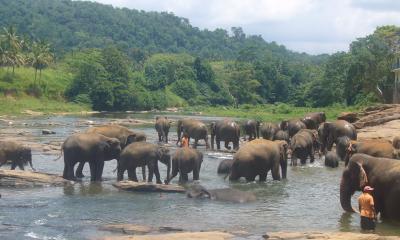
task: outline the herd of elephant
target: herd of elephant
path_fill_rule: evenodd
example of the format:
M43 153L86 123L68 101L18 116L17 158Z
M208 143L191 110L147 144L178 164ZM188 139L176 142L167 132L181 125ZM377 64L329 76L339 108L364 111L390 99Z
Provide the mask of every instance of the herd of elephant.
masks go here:
M146 142L146 135L118 125L108 125L92 127L83 132L70 135L61 146L64 157L64 165L63 178L73 180L83 177L82 171L87 161L90 167L91 181L100 181L102 177L104 162L113 159L117 159L117 181L123 180L125 171L128 171L128 180L137 181L136 168L141 167L143 180L151 182L155 174L157 184L162 184L158 165L159 161L167 166L167 176L163 183L167 184L179 174L179 182L187 181L189 172L193 174L193 180L199 180L203 156L202 152L197 150L198 142L203 140L207 149L214 149L214 142L219 150L221 140L227 150L231 142L235 151L233 158L222 161L216 172L229 176L229 180L234 181L243 178L247 181L255 181L256 177L261 181L266 181L268 171L274 180L285 179L287 175L288 159L291 159L291 165L296 166L298 158L301 164L306 164L307 158L313 163L315 153L325 156L325 165L329 167L339 167L339 161L344 161L345 165L340 184L340 202L345 211L354 211L351 205L351 196L368 184L375 188L374 197L376 209L383 217L400 220L400 160L400 138L396 137L391 141L377 139L373 140L357 141L357 132L352 124L344 120L327 122L325 112L309 113L303 118L274 123L249 120L240 125L232 120L223 120L206 124L199 120L186 118L177 121L177 145L183 135L194 140L192 147L179 148L172 154L167 146L169 131L172 122L166 117L156 117L155 128L158 134L159 144ZM31 150L17 143L2 141L0 145L0 166L11 159L11 168L21 167L28 163L32 166ZM193 196L205 194L211 197L217 195L198 187L196 193L192 192L188 195ZM246 142L239 147L242 128ZM207 140L210 132L211 143ZM74 174L74 166L79 164ZM146 165L149 173L146 178ZM335 144L335 151L331 150Z

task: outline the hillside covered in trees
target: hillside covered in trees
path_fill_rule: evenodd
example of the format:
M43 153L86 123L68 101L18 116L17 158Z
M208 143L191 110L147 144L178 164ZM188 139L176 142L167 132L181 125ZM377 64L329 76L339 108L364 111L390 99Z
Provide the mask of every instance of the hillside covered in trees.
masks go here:
M213 31L199 29L190 25L189 21L169 13L148 12L126 9L120 9L96 3L65 0L16 0L12 1L0 0L0 27L5 28L0 39L0 63L3 67L0 71L0 92L9 93L10 88L16 88L10 82L15 75L5 69L27 66L33 66L36 71L41 70L48 66L52 70L65 75L64 88L59 88L60 94L70 101L91 106L97 110L131 110L161 108L172 106L201 105L220 105L235 106L241 104L258 104L282 102L298 106L308 106L315 107L336 104L350 105L366 103L372 101L390 101L394 78L390 70L393 57L393 51L398 43L400 28L393 26L378 27L374 33L351 43L349 52L341 52L331 55L321 55L315 56L291 51L274 42L268 43L259 36L247 36L240 27L233 27L230 32L219 28ZM55 61L35 66L28 61L11 61L9 57L13 51L8 43L7 32L11 25L17 30L16 34L21 44L21 57L28 60L32 53L23 43L36 42L51 49ZM36 88L39 96L46 96L46 83ZM31 94L27 89L19 88L21 94ZM24 81L33 81L37 77L33 76Z

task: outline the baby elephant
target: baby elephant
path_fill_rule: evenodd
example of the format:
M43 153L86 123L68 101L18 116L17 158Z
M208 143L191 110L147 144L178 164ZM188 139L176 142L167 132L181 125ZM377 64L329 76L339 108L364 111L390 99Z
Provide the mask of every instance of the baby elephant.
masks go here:
M11 161L11 170L14 170L17 166L22 170L24 170L24 166L28 163L34 172L35 170L32 165L32 158L31 149L20 144L16 142L10 141L0 141L0 166L4 164L8 161Z
M179 180L180 182L184 181L188 181L188 173L193 172L193 180L199 180L199 174L202 162L203 162L203 154L197 150L186 147L178 149L172 159L172 172L171 177L166 180L164 184L168 184L179 172L180 175Z
M325 166L329 167L334 168L338 167L340 158L335 152L330 151L326 154L325 159Z
M208 190L199 184L193 184L187 191L187 197L192 198L207 198L212 200L227 201L227 202L240 203L251 202L256 201L256 196L252 193L229 188L220 189Z
M128 170L128 179L134 181L138 181L136 173L136 167L143 167L147 165L149 171L148 176L148 182L152 182L153 174L155 174L157 183L160 184L162 183L160 177L158 165L158 161L162 162L163 164L167 165L167 179L169 179L170 167L170 156L169 149L165 147L146 142L136 142L131 144L124 148L122 152L118 161L118 181L123 180L124 171Z
M233 159L226 159L222 161L221 161L218 167L217 172L219 174L229 174L231 170L233 162Z

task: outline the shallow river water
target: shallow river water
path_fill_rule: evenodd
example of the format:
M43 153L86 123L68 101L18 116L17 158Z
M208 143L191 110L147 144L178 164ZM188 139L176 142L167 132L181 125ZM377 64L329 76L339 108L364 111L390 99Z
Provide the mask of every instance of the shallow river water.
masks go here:
M321 159L312 164L308 163L304 166L288 167L287 181L272 181L270 174L266 183L231 183L215 173L220 160L233 157L228 153L206 151L204 145L198 148L204 152L204 160L200 174L200 183L210 189L228 187L254 192L259 199L254 203L238 204L205 200L188 199L184 194L136 193L119 191L111 185L117 179L113 170L116 166L116 160L106 162L103 176L104 182L91 184L87 176L82 182L69 187L51 187L22 189L0 188L0 239L90 239L112 233L98 231L100 225L115 223L130 223L142 225L165 226L180 228L187 230L211 230L222 229L230 231L246 231L254 236L249 239L259 239L263 233L275 231L304 231L308 230L337 231L359 231L359 218L357 214L345 214L339 204L339 184L343 165L336 169L325 168ZM98 123L110 121L111 118L154 119L152 114L121 114L119 115L102 115L87 117L75 117L71 116L30 118L17 120L13 127L1 124L0 128L17 128L36 135L39 142L62 141L70 134L77 130L83 130L88 127L78 123L88 120ZM62 174L63 160L54 161L55 155L44 155L39 152L34 152L33 163L37 170L50 173ZM400 235L399 223L380 223L377 228L378 233ZM147 133L149 142L156 142L156 133L153 126L141 126L133 128ZM175 129L171 127L170 144L172 150L176 149L172 142L177 139ZM45 128L53 130L58 134L50 136L41 136L41 130ZM166 168L160 163L161 178L166 178ZM204 122L218 118L200 117ZM87 165L84 172L89 177ZM176 119L182 116L169 116ZM49 122L56 123L49 127ZM355 204L356 193L352 203ZM20 123L27 123L26 127ZM173 182L178 181L178 176Z

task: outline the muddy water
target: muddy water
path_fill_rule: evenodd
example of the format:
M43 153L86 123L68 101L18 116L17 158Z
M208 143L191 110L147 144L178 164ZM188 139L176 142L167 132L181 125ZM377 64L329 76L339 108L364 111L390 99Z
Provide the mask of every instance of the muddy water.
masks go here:
M270 174L266 183L231 183L215 173L219 162L233 155L226 153L208 151L202 146L198 148L204 152L205 157L200 174L201 184L209 188L230 187L255 193L259 199L256 203L240 204L188 199L182 194L136 193L120 192L111 185L117 179L113 169L117 166L115 161L106 162L103 176L105 180L101 183L90 184L87 177L80 183L69 187L22 189L0 188L0 239L87 239L111 233L97 231L99 226L112 223L131 223L145 225L178 227L187 230L209 230L222 229L235 231L244 230L256 236L273 231L294 231L317 230L340 231L359 231L359 217L355 214L345 214L339 205L339 183L343 165L336 169L325 168L321 159L312 164L288 168L288 179L284 181L272 181ZM36 141L44 143L62 141L74 131L87 129L85 122L89 120L97 123L108 122L113 118L127 118L154 119L152 114L124 114L122 115L100 115L88 117L69 117L34 118L14 120L13 126L1 125L2 133L15 134L22 131L34 137ZM38 171L61 174L63 169L63 160L53 161L56 155L44 155L40 152L34 152L33 162ZM399 223L378 223L378 233L400 235ZM152 126L141 126L134 129L146 132L150 142L156 142L156 133ZM41 130L45 128L53 130L58 134L50 136L41 136ZM172 150L176 149L172 141L176 139L176 134L173 130L170 135ZM162 178L166 176L166 168L160 165ZM217 118L200 118L207 121ZM89 176L87 165L84 173ZM253 239L259 239L259 237L249 237Z

